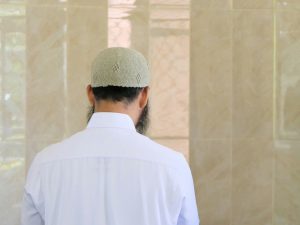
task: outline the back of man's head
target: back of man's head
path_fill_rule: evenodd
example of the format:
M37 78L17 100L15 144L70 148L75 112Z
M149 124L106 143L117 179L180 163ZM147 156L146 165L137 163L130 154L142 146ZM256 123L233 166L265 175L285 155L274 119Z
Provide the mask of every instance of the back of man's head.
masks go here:
M150 81L150 71L146 60L143 55L135 50L127 48L116 47L112 48L108 48L101 51L94 60L92 64L91 83L87 88L88 97L91 104L92 105L88 114L88 121L93 113L102 111L111 112L116 112L125 113L131 116L135 123L137 131L141 133L145 133L148 126L149 118L148 111L149 113L148 92Z

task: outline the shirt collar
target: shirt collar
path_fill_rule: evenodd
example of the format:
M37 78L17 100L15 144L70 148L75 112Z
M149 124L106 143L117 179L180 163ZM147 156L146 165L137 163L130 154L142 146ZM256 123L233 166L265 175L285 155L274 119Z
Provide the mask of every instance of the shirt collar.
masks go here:
M88 123L87 128L119 128L132 130L136 131L134 123L130 116L127 115L127 114L111 112L95 112L97 113L93 113L92 117Z

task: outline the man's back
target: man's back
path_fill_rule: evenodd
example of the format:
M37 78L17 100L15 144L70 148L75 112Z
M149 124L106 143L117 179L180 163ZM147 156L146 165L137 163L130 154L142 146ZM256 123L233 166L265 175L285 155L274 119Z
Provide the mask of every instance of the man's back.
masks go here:
M182 154L177 153L152 141L148 138L137 133L131 119L126 114L112 113L95 113L89 123L87 129L74 135L63 142L50 146L37 155L30 169L25 188L24 202L22 219L24 225L48 224L53 225L154 225L188 224L195 225L199 223L191 174L188 166Z

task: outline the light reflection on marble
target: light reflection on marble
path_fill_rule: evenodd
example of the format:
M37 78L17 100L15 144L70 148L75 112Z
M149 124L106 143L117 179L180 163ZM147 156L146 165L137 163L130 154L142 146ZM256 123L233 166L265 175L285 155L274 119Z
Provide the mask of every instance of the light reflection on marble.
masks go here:
M274 189L275 187L274 196L274 225L294 225L299 223L300 207L300 197L299 193L300 187L300 150L300 141L277 140L275 143L276 158L275 171L276 177L275 175Z
M109 39L109 46L119 46L128 47L130 46L139 50L148 58L152 74L151 95L150 103L151 111L151 124L148 134L154 138L161 137L165 138L176 137L180 139L184 138L188 138L188 108L189 94L188 90L189 80L189 17L189 12L187 7L182 9L174 6L171 4L162 8L156 7L151 10L140 1L135 3L142 7L135 8L133 3L129 1L122 4L118 1L111 1L109 6L109 29L108 33Z
M299 57L300 47L300 15L298 11L279 11L277 17L278 37L277 48L278 62L277 66L278 70L277 85L277 100L276 104L277 108L276 138L283 139L289 139L300 140L300 100L299 102L300 96L300 61Z
M274 145L276 159L275 164L274 191L274 225L290 225L299 224L300 206L300 196L299 192L300 188L300 125L300 103L299 99L300 95L300 77L299 56L300 44L299 40L300 36L300 19L299 12L293 8L293 10L282 10L277 13L277 61L276 98L276 128L275 132L276 138ZM282 3L286 2L286 7L297 7L297 2L293 1L279 1Z
M159 136L188 138L188 124L189 116L188 112L189 94L189 18L188 9L180 9L172 8L154 9L151 11L150 18L149 55L150 66L152 74L151 90L151 113L153 118L149 133L152 136Z
M277 4L277 8L280 9L292 9L292 10L296 9L300 9L300 4L299 0L275 0L275 1Z
M124 47L129 47L137 49L142 53L148 58L148 53L149 31L149 15L148 8L140 7L134 7L134 5L125 5L120 6L116 5L110 5L109 9L108 30L108 46L111 47L119 46Z
M24 101L26 77L26 39L25 26L26 22L25 17L25 7L21 5L8 4L2 5L0 4L0 93L0 158L0 221L9 225L18 224L19 220L20 202L22 195L25 171L25 103Z

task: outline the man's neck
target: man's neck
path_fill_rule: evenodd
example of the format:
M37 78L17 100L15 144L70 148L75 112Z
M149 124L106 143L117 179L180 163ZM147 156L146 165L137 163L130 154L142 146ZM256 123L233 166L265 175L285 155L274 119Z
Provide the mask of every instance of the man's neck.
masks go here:
M122 102L100 101L102 102L96 104L95 107L95 112L109 112L126 114L131 117L135 124L136 124L136 120L134 115L131 111L129 106L126 104Z

